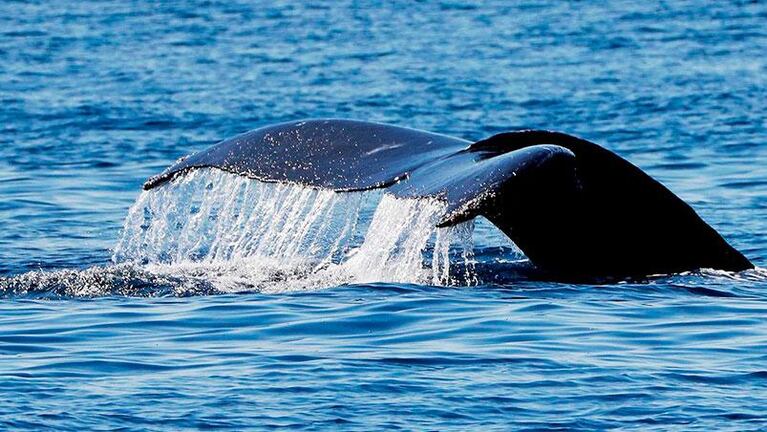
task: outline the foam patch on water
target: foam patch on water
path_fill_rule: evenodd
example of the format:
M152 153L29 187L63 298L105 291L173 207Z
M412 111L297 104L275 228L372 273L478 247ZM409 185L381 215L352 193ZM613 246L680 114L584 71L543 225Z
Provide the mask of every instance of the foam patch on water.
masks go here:
M69 269L50 271L33 271L8 278L0 278L0 295L7 296L63 297L96 297L110 295L153 297L158 296L187 296L213 294L221 292L210 281L200 278L187 277L183 275L169 273L155 272L141 266L126 263L107 266L97 266L81 270Z

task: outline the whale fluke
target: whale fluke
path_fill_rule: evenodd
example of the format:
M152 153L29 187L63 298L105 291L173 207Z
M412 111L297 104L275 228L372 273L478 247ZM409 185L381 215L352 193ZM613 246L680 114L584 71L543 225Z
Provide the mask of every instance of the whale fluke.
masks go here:
M448 207L438 226L449 226L481 215L501 229L527 256L533 264L557 279L579 280L608 277L637 277L707 268L738 271L754 267L749 260L731 246L686 203L633 164L599 145L560 132L527 130L504 133L473 143L459 138L388 125L350 120L324 119L279 124L258 129L224 141L181 160L145 183L144 188L149 190L194 168L211 167L266 182L288 182L345 192L382 188L398 198L434 197L445 201Z
M263 127L231 138L181 160L145 183L144 189L150 189L188 170L203 167L213 167L262 181L275 182L291 182L343 192L387 187L406 177L410 172L438 157L458 151L468 146L469 141L438 134L381 124L349 120L329 119L292 122Z

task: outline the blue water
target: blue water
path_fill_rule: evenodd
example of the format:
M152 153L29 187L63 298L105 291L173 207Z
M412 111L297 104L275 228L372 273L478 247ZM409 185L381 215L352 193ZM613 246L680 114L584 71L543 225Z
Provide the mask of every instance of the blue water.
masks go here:
M704 7L699 2L476 2L333 2L310 4L217 2L139 2L1 2L0 12L0 429L123 430L265 429L560 430L766 430L767 422L767 274L764 269L736 274L708 271L599 286L536 282L509 264L509 251L495 231L478 226L473 236L480 285L443 287L409 283L355 283L280 291L281 278L265 290L239 282L238 289L221 290L213 275L177 275L112 264L112 250L143 181L180 157L233 135L271 123L310 117L343 117L391 123L473 139L520 127L557 129L598 142L632 161L676 192L759 267L767 267L767 8L758 2L722 2Z

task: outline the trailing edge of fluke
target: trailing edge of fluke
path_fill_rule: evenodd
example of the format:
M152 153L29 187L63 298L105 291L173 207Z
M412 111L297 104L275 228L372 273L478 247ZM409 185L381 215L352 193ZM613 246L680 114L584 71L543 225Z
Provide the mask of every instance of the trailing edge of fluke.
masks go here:
M526 130L504 133L473 143L459 138L384 124L338 119L318 119L271 125L234 137L181 160L145 183L144 190L153 188L194 168L211 167L266 182L288 182L345 192L384 188L393 196L406 198L435 197L448 203L446 212L438 226L449 226L482 215L503 231L525 254L535 266L555 278L569 280L635 277L707 268L737 271L753 268L753 264L729 244L679 197L628 161L593 143L562 133L538 130Z

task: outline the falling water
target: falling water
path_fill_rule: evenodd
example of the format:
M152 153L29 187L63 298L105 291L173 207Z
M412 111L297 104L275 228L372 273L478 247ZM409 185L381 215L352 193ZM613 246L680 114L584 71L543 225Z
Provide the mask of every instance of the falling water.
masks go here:
M143 192L129 211L121 237L114 250L113 262L139 264L154 274L190 277L209 281L216 289L226 291L255 290L271 292L331 286L345 283L390 282L446 284L477 283L471 274L473 221L441 230L434 227L446 208L443 203L435 199L399 199L380 192L338 193L291 184L259 182L211 169L202 169L152 190ZM450 274L451 245L458 245L464 263L463 274Z
M156 189L143 192L130 210L125 222L122 236L114 250L113 261L140 261L144 263L165 264L191 262L217 263L255 257L267 258L283 262L319 264L337 259L346 252L361 214L361 208L371 194L338 194L328 190L313 189L290 184L258 182L211 169L192 171L186 176Z

